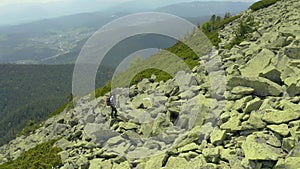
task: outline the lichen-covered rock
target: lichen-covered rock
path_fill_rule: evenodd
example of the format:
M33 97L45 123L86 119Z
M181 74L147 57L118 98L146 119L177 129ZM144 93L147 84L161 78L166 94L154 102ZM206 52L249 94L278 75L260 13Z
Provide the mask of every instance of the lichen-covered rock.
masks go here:
M296 142L295 138L291 137L286 137L288 138L283 138L282 144L282 148L287 151L290 152L294 147L296 143Z
M245 157L250 160L271 160L275 161L282 157L284 157L284 153L281 149L276 147L281 145L280 141L275 137L267 134L261 133L257 133L250 135L247 137L245 142L243 143L242 148L245 154Z
M167 155L165 154L161 154L159 155L158 155L154 157L153 157L148 161L146 162L145 169L160 169L164 163L165 163L167 159Z
M178 168L183 169L190 169L188 163L188 162L185 158L175 157L170 157L167 162L165 168L166 169L174 169L176 168L180 169Z
M270 64L271 59L275 57L274 53L271 51L267 49L263 49L259 54L254 57L246 64L244 68L240 69L241 73L243 77L258 77L261 72Z
M89 162L87 158L83 156L81 156L76 162L76 163L80 168L84 169L88 169L89 165Z
M217 163L220 159L219 160L221 148L219 147L215 147L217 148L207 148L203 149L202 153L208 162L210 162Z
M178 148L178 151L179 153L186 152L194 150L196 150L200 147L194 143L191 143L182 147Z
M290 169L294 169L299 168L300 164L300 157L288 157L285 161L285 168Z
M220 144L226 137L226 130L222 130L218 128L214 128L216 129L211 133L210 138L211 143L214 144Z
M254 94L258 96L279 96L282 92L282 87L277 84L267 79L260 77L231 77L228 81L228 86L231 87L241 86L250 87L254 89Z
M282 124L278 125L269 125L266 127L273 131L283 136L287 136L289 133L288 125L286 124Z
M113 169L131 169L131 167L128 161L124 161L126 162L123 162L119 164L115 164L113 165Z
M242 129L241 124L241 120L243 116L243 114L241 114L236 111L232 111L230 115L230 117L228 121L223 124L221 124L220 128L224 130L237 131L241 130Z
M239 86L234 87L231 91L233 94L240 95L248 95L253 93L254 91L254 89L249 87Z
M271 109L272 110L266 110L266 111L262 118L265 122L275 124L279 124L291 121L300 118L300 112L298 112L291 110L285 110L283 111Z
M260 107L262 103L262 100L260 98L256 98L252 100L247 103L245 108L244 112L247 113L258 110Z
M90 163L89 169L98 169L100 168L107 169L105 168L110 169L114 166L113 165L112 161L108 160L104 161L103 159L96 159L98 158L91 160Z

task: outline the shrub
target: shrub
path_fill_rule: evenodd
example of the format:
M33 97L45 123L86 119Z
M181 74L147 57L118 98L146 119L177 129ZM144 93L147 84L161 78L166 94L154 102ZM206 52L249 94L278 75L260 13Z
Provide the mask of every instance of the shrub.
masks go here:
M219 35L218 31L223 28L224 28L225 25L241 17L241 15L232 16L232 18L230 14L231 13L226 13L223 19L219 16L216 17L214 14L211 18L210 21L206 22L201 25L201 29L202 31L207 37L214 46L218 48L218 46L221 41L220 37L219 39Z
M256 2L249 7L249 9L253 9L251 10L256 11L260 9L265 8L276 3L276 2L280 0L262 0L257 2Z
M238 28L235 33L235 37L230 43L225 46L225 49L231 49L234 45L238 45L239 44L243 41L249 38L249 34L255 31L255 23L253 17L249 17L244 21L240 21Z
M57 154L63 150L57 147L53 147L53 144L59 140L57 139L58 140L53 140L40 144L24 153L19 157L16 160L10 161L1 165L0 166L1 169L51 169L55 167L58 167L62 165L62 162L59 154Z

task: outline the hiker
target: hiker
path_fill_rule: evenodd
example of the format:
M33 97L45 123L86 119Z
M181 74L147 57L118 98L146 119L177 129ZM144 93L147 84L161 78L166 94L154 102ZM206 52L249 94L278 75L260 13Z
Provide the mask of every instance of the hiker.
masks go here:
M107 95L106 100L106 105L111 107L111 118L116 118L117 116L117 110L115 106L115 102L114 97L115 96L111 95L108 97Z

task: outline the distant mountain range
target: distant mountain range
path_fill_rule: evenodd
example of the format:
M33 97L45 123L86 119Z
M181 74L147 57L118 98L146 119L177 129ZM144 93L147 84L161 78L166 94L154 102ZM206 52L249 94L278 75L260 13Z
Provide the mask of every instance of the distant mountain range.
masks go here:
M0 27L0 63L34 64L73 64L81 49L86 40L98 29L105 24L119 17L129 14L142 5L142 2L138 2L134 3L130 1L123 4L123 5L114 7L115 12L102 12L84 13L72 15L51 19L46 19L39 21L13 26ZM198 2L182 3L158 8L150 10L149 11L162 12L167 12L182 17L184 17L195 24L199 24L208 19L213 14L218 14L222 15L226 12L235 13L245 10L251 3L237 2L221 2ZM126 8L128 12L120 12L122 8ZM141 13L149 10L147 9L139 9ZM171 47L167 45L161 47ZM156 7L158 5L150 7Z
M217 2L213 1L209 2L202 2L196 1L194 2L182 3L178 4L174 4L156 9L156 11L160 12L164 12L172 14L183 17L205 16L210 16L214 14L222 15L227 12L229 12L233 14L241 12L243 10L247 9L251 4L252 3L242 2L233 2L223 1Z

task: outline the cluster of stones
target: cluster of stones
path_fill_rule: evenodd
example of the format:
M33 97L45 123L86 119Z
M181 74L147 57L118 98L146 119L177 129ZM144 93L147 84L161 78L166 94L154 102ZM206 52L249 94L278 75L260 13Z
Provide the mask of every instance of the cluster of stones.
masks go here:
M167 169L233 168L262 169L270 168L281 169L293 169L300 166L300 29L300 3L296 0L282 0L269 7L255 12L249 11L242 12L242 17L228 25L220 32L222 42L218 51L214 50L208 55L201 57L200 66L195 67L191 72L178 72L176 76L166 82L155 82L155 76L144 80L128 89L122 88L113 91L117 99L118 117L115 121L110 118L110 109L105 106L104 96L92 101L86 96L77 101L74 109L66 111L57 116L47 120L42 127L27 137L20 137L0 148L0 163L16 158L25 151L43 142L57 138L63 138L54 144L64 150L60 153L64 169L84 168L123 169L158 169L162 168ZM250 16L254 17L256 31L249 36L249 40L245 41L229 50L222 47L232 38L233 32L237 27L240 19L246 19Z

